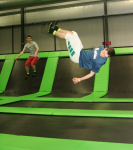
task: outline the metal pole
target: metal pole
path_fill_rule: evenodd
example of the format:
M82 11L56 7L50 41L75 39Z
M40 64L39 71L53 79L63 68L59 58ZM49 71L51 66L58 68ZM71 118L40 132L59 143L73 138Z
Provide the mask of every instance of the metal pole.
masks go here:
M103 18L103 34L104 42L103 40L104 44L104 49L105 47L105 16L103 16L102 20Z
M21 8L21 51L23 49L24 45L24 8Z
M12 25L12 53L14 53L14 27Z
M107 10L107 0L104 0L104 26L105 38L105 42L108 42L109 41L108 30L108 23Z

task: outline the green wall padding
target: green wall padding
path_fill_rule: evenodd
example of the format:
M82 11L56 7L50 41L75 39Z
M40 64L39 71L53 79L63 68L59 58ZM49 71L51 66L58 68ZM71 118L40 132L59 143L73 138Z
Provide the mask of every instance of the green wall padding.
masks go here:
M59 56L60 57L69 57L69 55L68 51L60 51Z
M101 92L108 91L109 76L109 72L110 62L110 58L108 58L106 64L102 66L99 72L99 74L98 72L95 76L94 88L94 92Z
M129 54L133 54L133 47L127 47L125 48L115 48L115 55L120 55Z
M49 53L50 52L39 52L40 58L47 58Z
M47 61L43 77L40 88L39 92L51 92L52 90L52 88L55 76L57 66L59 57L52 57L54 58L49 57L47 60Z
M10 59L12 60L5 60L4 65L3 63L3 67L1 71L0 78L0 91L5 91L9 78L11 73L14 62L14 59Z
M18 54L9 54L7 55L6 56L6 60L9 59L14 59L14 61L16 56L17 58Z
M49 53L50 52L39 52L40 58L47 58ZM19 59L27 59L30 55L30 53L25 53L18 58ZM18 54L17 53L17 55L18 55Z
M59 52L49 52L48 57L58 57L59 56Z
M0 113L5 113L22 114L27 114L42 115L46 115L63 116L72 116L89 117L104 117L111 118L109 117L118 118L133 118L133 111L129 111L125 110L124 111L120 110L92 110L76 109L66 109L50 108L34 108L18 107L0 107Z
M27 59L30 55L30 53L25 53L18 58L19 59ZM17 55L18 57L18 54Z
M0 55L0 60L5 60L6 59L6 55Z
M109 78L109 72L110 62L110 58L108 58L106 64L101 67L99 73L96 73L95 75L94 86L93 93L89 95L82 97L85 98L89 98L87 99L92 98L98 98L102 97L107 94L108 90Z

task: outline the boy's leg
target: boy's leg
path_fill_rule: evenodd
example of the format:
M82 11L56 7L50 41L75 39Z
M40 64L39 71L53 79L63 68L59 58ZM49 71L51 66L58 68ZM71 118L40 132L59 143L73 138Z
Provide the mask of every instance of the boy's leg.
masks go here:
M71 31L61 29L58 31L54 31L54 33L53 34L60 38L65 39L67 33L72 34L74 33Z
M58 37L62 39L65 39L66 33L65 33L54 31L54 33L53 34Z
M55 35L60 38L65 39L66 39L66 42L69 53L69 55L72 61L76 63L79 63L79 59L81 48L80 50L80 46L77 46L80 44L77 44L77 42L74 36L73 37L73 33L72 31L64 30L60 28L58 28L56 32L56 30L54 30L53 23L51 23L49 27L49 28L48 32L52 34L52 32L54 36Z
M68 33L73 34L73 32L72 31L64 30L58 27L58 21L53 22L51 23L53 27L53 30L55 30L59 32L66 33L67 34Z
M79 37L77 37L77 33L73 31L69 31L61 29L59 30L61 31L54 31L54 33L52 33L60 38L65 39L66 39L66 43L69 53L70 58L73 62L78 63L79 63L79 60L80 52L83 47L81 42L79 38L78 40Z
M67 33L72 34L73 34L73 32L66 30L64 30L56 26L55 28L54 23L55 22L50 23L49 26L48 33L55 35L60 38L65 39L65 37ZM56 23L56 25L57 25L57 24ZM57 33L57 31L58 31L58 32Z
M83 46L81 41L78 35L75 31L73 31L73 35L75 39L77 44L78 44L78 46L80 49L81 51L83 48Z
M33 69L33 78L36 74L36 65L39 59L38 57L34 57L31 63L31 65Z
M35 65L31 65L34 73L35 71L36 73L36 66Z
M66 43L69 53L70 58L73 62L78 63L79 63L79 58L81 49L80 49L79 45L75 39L74 36L74 32L72 31L73 34L67 33L65 39L66 39Z
M73 32L71 31L66 30L59 28L58 32L61 33L66 33L67 34L68 33L73 34Z
M26 62L25 65L25 67L27 74L25 78L26 79L29 77L30 73L29 72L29 68L31 65L31 63L33 59L33 57L29 57Z
M29 74L29 67L27 66L25 66L26 73Z

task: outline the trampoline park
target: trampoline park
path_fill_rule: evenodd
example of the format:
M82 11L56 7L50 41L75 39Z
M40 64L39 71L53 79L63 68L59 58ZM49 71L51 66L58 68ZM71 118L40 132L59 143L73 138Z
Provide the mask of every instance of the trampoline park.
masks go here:
M131 5L133 5L132 1L124 1L102 0L96 1L88 0L80 1L58 0L55 2L54 0L44 1L38 0L38 2L33 0L29 2L24 0L18 1L3 0L0 4L0 20L2 19L1 16L14 15L13 9L21 9L20 15L21 19L21 25L14 25L3 27L0 24L0 34L4 33L7 34L6 29L11 28L12 32L12 38L15 39L14 31L19 27L20 29L21 37L19 45L19 51L16 51L17 47L12 39L12 52L5 52L0 49L0 150L108 150L133 150L133 63L133 45L119 46L119 42L116 42L116 47L109 34L109 17L113 17L116 19L122 15L133 16ZM96 8L100 7L104 13L101 17L102 31L102 40L100 37L104 47L110 47L114 44L115 56L111 58L108 58L106 64L101 67L100 71L91 78L83 81L75 85L72 81L72 77L82 77L89 73L92 70L79 68L79 64L74 63L70 60L68 51L63 49L66 45L53 36L47 37L49 39L49 43L53 46L53 50L45 50L39 51L40 58L36 66L37 68L37 74L33 79L31 75L26 81L24 78L26 74L24 65L30 54L29 52L26 52L15 61L15 59L21 51L25 42L25 34L22 34L25 30L26 26L24 23L25 18L24 13L31 13L35 10L42 9L39 11L52 11L53 7L58 7L55 9L67 9L75 7L79 10L79 6L82 6L84 11L86 6L92 12L91 7ZM123 14L114 14L109 15L109 11L106 10L115 5L113 12L119 7L119 11L125 7ZM63 19L59 19L59 25L63 26L66 22L72 24L74 19L72 18ZM43 24L46 24L46 30L51 19L46 21L37 23L36 24L41 24L41 32L45 31ZM84 50L89 51L93 49L87 42L84 47L89 46ZM78 21L80 22L85 18L79 16L76 20L75 29ZM85 23L87 19L95 19L95 16L86 16ZM32 23L27 23L28 29L34 24ZM0 38L0 45L4 46L7 42L2 45L2 38ZM7 10L13 13L8 14ZM30 66L30 72L32 72L32 68ZM32 33L34 30L28 30ZM115 30L119 30L120 26Z

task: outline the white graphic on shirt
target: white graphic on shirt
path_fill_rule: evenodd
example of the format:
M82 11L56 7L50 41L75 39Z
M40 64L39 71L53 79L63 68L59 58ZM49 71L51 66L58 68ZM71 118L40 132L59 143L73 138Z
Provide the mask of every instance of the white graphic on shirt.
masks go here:
M94 52L94 56L93 59L96 59L98 52L97 54L97 50L99 50L99 48L95 48Z

